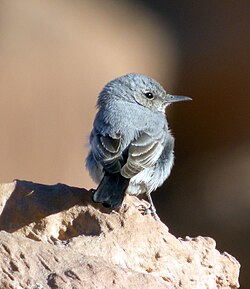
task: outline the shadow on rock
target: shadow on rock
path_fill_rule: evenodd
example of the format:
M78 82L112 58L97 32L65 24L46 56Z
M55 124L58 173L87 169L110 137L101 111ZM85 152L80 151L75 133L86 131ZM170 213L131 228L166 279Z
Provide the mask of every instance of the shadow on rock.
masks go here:
M68 209L76 205L86 206L91 203L93 206L92 197L92 193L83 188L71 187L64 184L49 185L39 184L27 181L16 180L14 189L10 196L7 200L1 215L0 216L0 230L4 230L8 232L13 232L31 223L39 220L45 217Z

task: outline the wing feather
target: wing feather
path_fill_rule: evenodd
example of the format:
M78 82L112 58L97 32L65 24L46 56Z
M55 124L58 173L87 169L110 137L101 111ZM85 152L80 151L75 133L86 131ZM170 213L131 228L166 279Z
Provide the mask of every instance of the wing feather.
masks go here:
M92 141L92 150L94 157L96 161L101 163L105 171L111 173L116 173L120 171L123 162L123 158L120 150L121 144L121 138L119 134L112 136L107 135L95 134L95 135Z
M105 136L101 135L99 136L100 140L101 143L104 149L112 154L114 154L118 153L119 149L120 149L121 141L120 135L116 134L116 135L112 137L108 135Z
M129 147L128 154L128 158L126 164L122 167L121 174L127 178L131 178L137 174L144 169L151 166L155 164L162 153L163 149L163 145L164 139L162 132L157 136L153 137L146 133L142 133L135 141L133 141Z

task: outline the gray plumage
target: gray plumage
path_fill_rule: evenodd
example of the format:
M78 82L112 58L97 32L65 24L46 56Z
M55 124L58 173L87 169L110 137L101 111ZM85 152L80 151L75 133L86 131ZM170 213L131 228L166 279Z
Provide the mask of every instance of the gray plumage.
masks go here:
M133 195L138 195L146 192L149 199L153 213L157 217L150 193L160 187L169 175L174 162L174 139L169 129L165 114L165 109L170 103L178 101L190 100L190 98L182 96L175 96L168 94L160 84L151 78L141 74L128 74L113 80L107 84L101 92L98 99L97 104L98 111L94 121L93 129L90 135L90 150L86 162L86 166L89 171L92 178L99 185L93 196L93 200L111 208L119 207L122 203L126 191Z

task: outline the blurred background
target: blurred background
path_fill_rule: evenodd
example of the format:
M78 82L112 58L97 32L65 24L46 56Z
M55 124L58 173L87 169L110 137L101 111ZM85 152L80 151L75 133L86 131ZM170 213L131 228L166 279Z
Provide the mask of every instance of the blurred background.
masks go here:
M84 166L87 149L87 141L94 117L96 97L105 84L113 78L129 72L144 73L156 79L171 93L193 96L193 102L176 104L168 109L168 120L176 138L175 165L170 177L163 186L152 195L161 218L172 233L179 237L203 235L215 238L219 251L226 251L236 257L242 266L240 280L243 289L250 283L249 265L250 255L250 67L250 2L246 0L196 1L177 0L173 1L156 0L152 1L78 0L68 1L64 0L20 1L0 0L0 182L9 182L16 178L50 184L60 182L75 186L90 188L93 184Z

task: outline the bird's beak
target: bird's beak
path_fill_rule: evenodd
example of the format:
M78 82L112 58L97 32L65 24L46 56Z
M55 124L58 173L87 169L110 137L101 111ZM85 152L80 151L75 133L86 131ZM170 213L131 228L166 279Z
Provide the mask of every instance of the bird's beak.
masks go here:
M182 96L174 95L166 94L166 98L165 99L166 103L170 103L184 101L188 101L193 99L191 98L186 96Z

